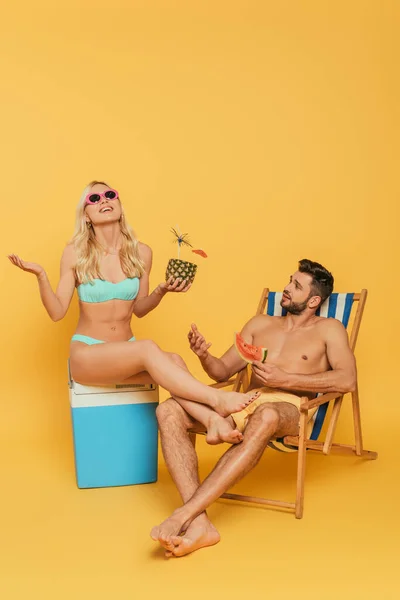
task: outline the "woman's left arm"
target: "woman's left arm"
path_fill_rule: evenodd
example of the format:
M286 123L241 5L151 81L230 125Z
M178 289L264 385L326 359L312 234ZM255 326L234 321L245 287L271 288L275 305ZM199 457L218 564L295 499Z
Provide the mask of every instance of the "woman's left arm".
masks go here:
M172 284L172 278L166 282L160 283L149 295L149 278L152 265L152 251L150 247L143 243L139 243L139 248L140 254L145 266L145 270L140 280L140 285L139 292L134 305L133 312L138 318L142 318L157 307L165 295L169 292L186 292L191 288L191 283L178 279Z

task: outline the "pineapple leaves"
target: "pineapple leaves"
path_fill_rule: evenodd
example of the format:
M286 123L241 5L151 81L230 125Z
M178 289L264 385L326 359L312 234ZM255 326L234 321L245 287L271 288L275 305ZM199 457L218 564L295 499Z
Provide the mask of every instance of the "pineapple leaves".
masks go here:
M172 227L171 231L174 235L176 239L174 239L175 244L177 242L179 246L183 245L191 248L193 247L191 243L189 242L188 235L187 233L181 234L180 234L173 228Z

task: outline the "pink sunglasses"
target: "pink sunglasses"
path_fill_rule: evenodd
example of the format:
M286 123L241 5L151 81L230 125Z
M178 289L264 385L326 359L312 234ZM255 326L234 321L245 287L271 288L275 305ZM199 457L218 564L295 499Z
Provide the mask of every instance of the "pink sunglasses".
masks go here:
M109 189L104 192L98 193L92 193L87 195L85 201L85 205L89 204L93 205L99 203L102 197L109 200L113 200L119 198L117 190Z

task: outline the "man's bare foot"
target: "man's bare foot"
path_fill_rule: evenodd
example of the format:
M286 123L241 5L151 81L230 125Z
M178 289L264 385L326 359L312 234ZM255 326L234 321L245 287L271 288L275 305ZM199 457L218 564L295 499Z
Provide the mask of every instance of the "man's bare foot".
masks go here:
M171 541L174 545L173 550L167 550L165 554L166 557L181 557L201 548L217 544L220 540L220 536L217 530L208 519L207 517L202 518L198 517L190 524L183 536L171 536Z
M212 408L222 417L226 417L235 412L239 412L245 408L259 396L260 392L250 392L246 394L235 392L228 392L220 391L215 404Z
M225 442L233 444L240 443L243 439L243 435L231 425L227 418L223 418L215 412L211 412L207 427L207 431L206 440L208 444L213 445L219 444Z
M172 550L174 545L171 541L171 536L178 536L180 532L184 530L184 525L189 525L182 518L180 514L180 510L178 509L167 519L159 525L152 528L150 535L154 541L159 541L160 544L168 550Z

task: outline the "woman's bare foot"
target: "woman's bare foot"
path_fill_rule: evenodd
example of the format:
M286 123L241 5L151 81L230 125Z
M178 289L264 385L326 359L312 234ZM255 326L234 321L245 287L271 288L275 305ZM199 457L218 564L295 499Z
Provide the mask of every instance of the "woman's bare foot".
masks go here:
M206 440L209 445L216 445L225 442L233 444L240 443L243 439L243 435L238 430L233 427L227 418L223 418L215 412L211 412L208 423L206 424L207 430Z
M259 396L260 392L250 392L246 394L235 392L228 392L220 391L215 404L212 408L222 417L226 417L235 412L239 412L245 408Z
M200 515L190 525L184 535L180 536L172 536L171 541L174 545L173 550L167 550L165 554L166 557L181 557L201 548L217 544L220 540L220 536L218 532L206 516Z

